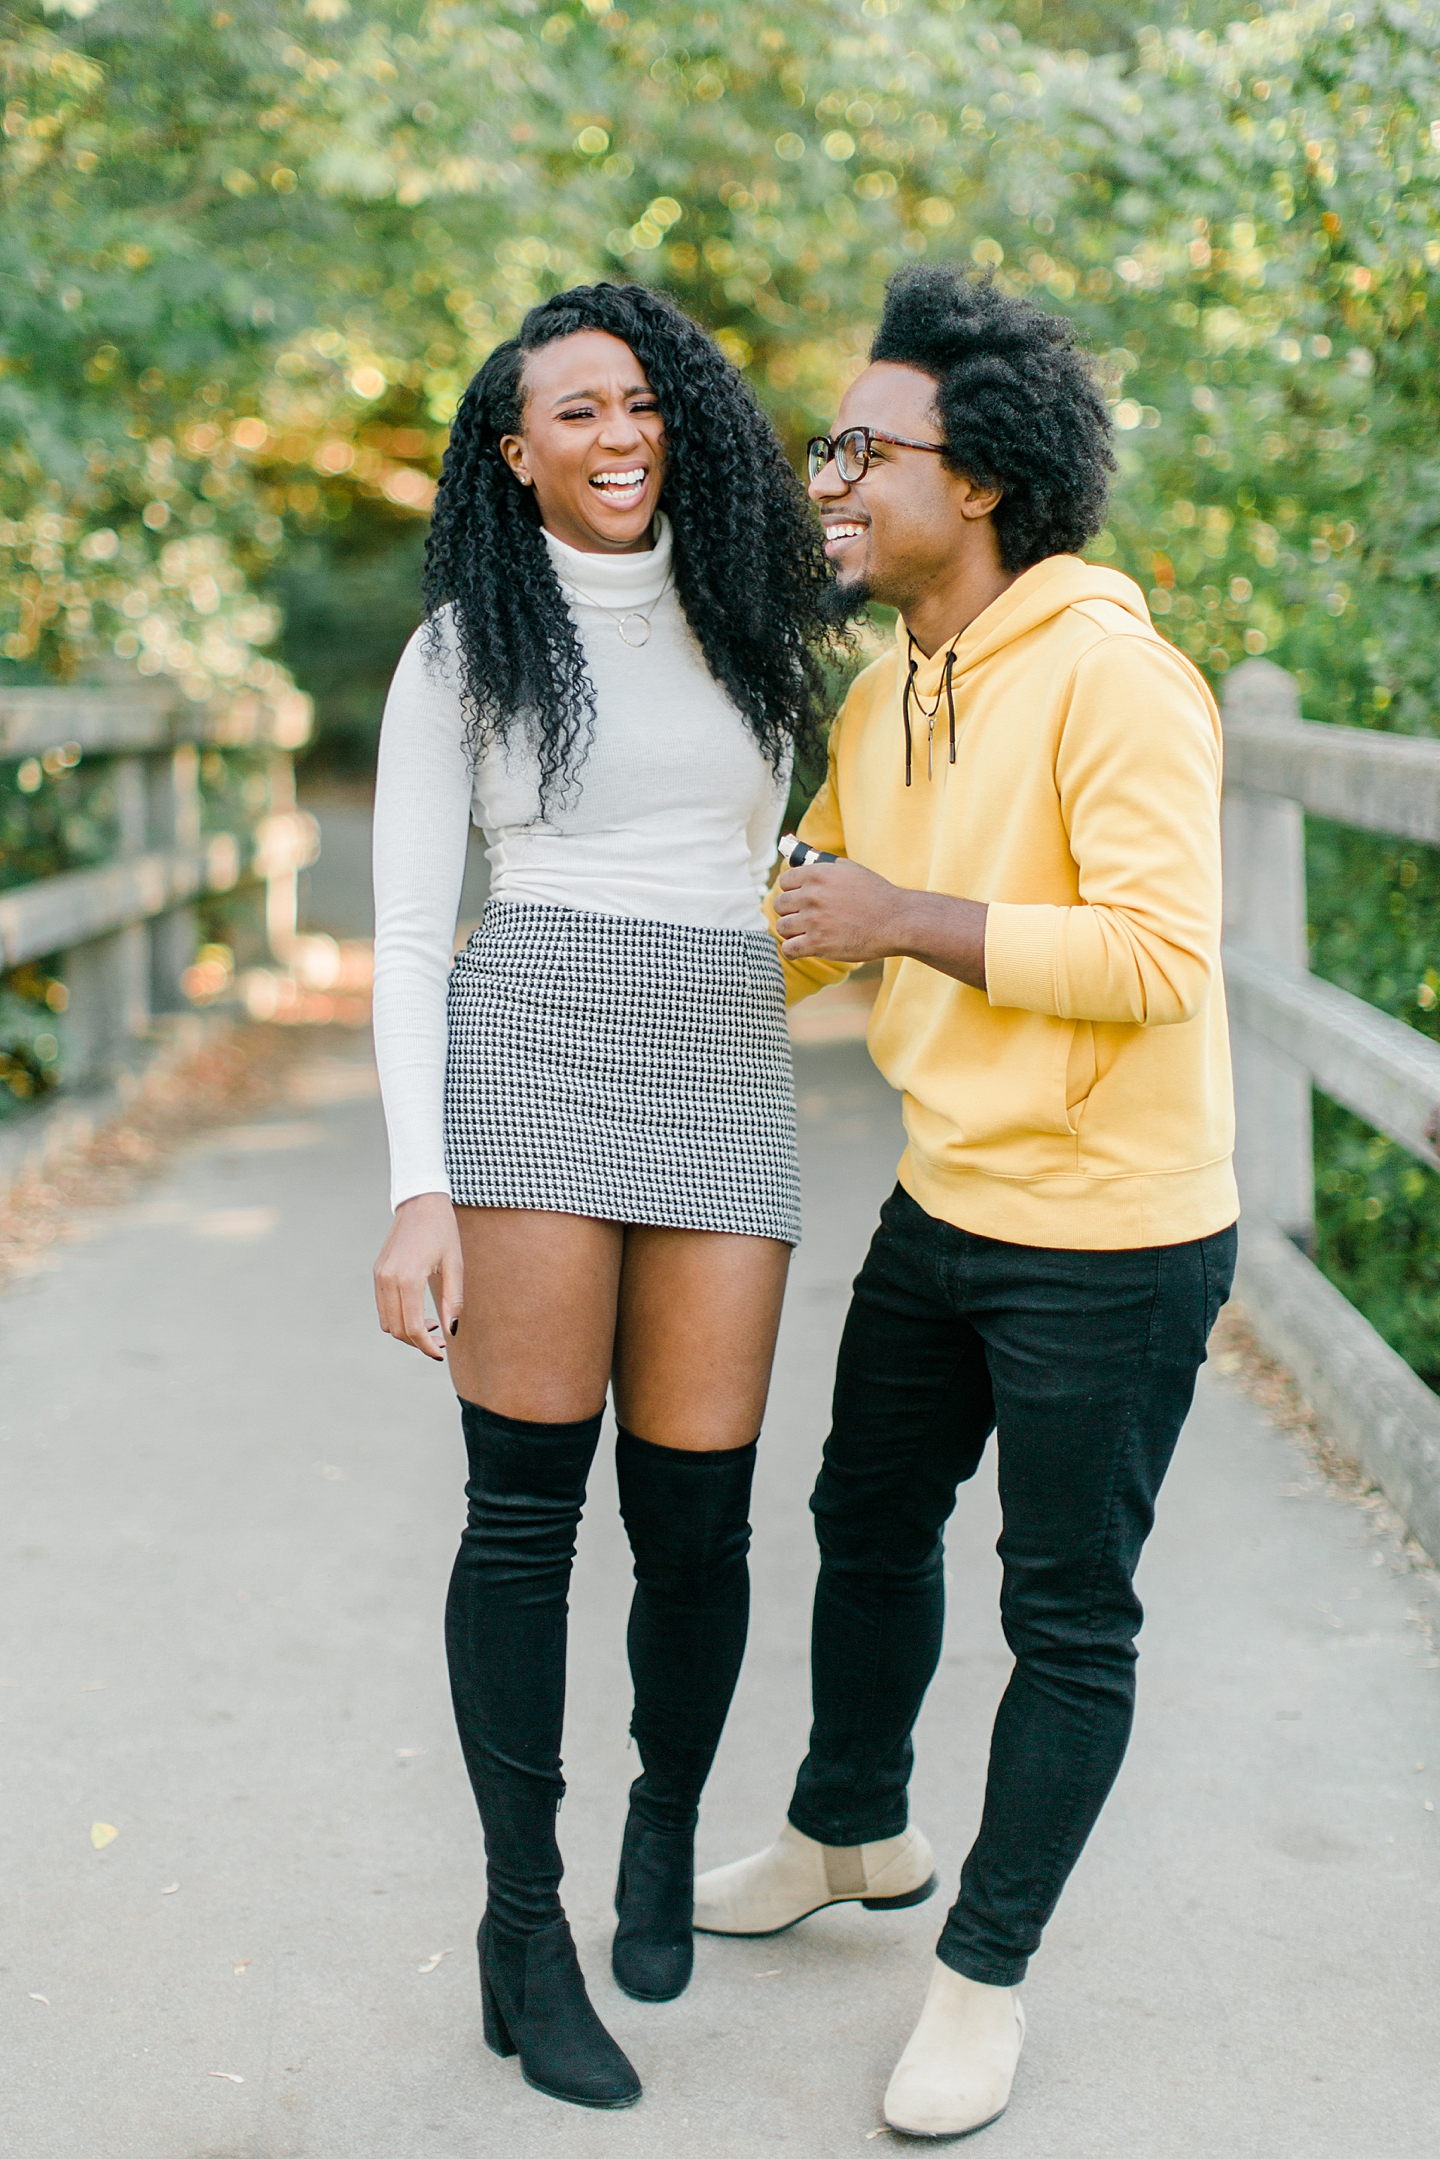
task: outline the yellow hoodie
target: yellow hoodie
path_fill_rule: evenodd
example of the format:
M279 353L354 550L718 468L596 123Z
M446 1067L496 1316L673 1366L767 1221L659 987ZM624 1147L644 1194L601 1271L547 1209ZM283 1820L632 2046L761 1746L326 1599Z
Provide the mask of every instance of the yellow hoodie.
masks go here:
M828 777L798 829L808 843L858 861L896 884L988 902L985 993L908 958L887 959L867 1038L875 1063L902 1095L907 1141L899 1181L930 1215L998 1240L1051 1247L1119 1249L1187 1241L1225 1228L1239 1212L1232 1170L1233 1114L1226 1010L1219 966L1221 729L1205 680L1152 626L1141 592L1127 577L1064 554L1030 568L963 633L954 660L955 750L951 761L943 650L920 664L912 692L913 780L907 789L901 703L909 650L902 622L896 647L857 677L831 732ZM850 972L842 963L784 963L791 1002Z

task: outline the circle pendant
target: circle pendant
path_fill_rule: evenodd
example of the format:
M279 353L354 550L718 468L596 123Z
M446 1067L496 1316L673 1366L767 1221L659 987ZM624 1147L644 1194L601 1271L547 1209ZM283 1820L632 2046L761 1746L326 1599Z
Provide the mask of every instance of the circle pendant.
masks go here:
M631 613L620 617L617 624L619 636L628 646L638 649L648 642L651 632L651 626L648 618L638 613Z

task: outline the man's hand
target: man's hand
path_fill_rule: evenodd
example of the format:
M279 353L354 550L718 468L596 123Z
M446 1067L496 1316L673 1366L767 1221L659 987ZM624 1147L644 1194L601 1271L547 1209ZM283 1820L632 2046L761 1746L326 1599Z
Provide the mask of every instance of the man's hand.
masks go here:
M463 1298L463 1264L454 1207L447 1194L427 1193L402 1201L373 1271L378 1319L383 1330L397 1340L411 1345L433 1360L443 1360L446 1345L458 1328ZM439 1321L427 1320L425 1298L428 1284Z
M899 949L893 938L900 902L911 896L874 873L846 859L830 863L812 863L785 872L780 881L775 904L786 959L814 959L859 962L886 958Z
M783 955L788 961L825 960L856 964L898 956L912 957L975 988L985 988L984 946L986 906L969 900L899 887L858 864L844 859L831 864L811 863L783 874L774 899Z

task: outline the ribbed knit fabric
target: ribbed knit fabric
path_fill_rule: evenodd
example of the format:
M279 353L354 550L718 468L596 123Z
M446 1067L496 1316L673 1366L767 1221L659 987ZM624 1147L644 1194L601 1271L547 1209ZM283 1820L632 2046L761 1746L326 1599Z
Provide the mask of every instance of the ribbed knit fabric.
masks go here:
M644 1769L631 1788L632 1813L652 1829L674 1832L693 1831L703 1788L715 1755L743 1659L749 1617L749 1506L757 1443L718 1452L695 1452L654 1445L621 1428L616 1456L621 1509L633 1553L636 1584L629 1621L628 1650L634 1688L633 1732Z
M568 1592L577 1529L602 1417L548 1425L503 1417L475 1403L460 1403L469 1466L467 1521L452 1575L444 1622L453 1701L462 1748L485 1834L489 1911L501 1927L516 1935L534 1934L562 1917L559 1888L563 1869L555 1833L556 1814L564 1789L560 1752L565 1698Z

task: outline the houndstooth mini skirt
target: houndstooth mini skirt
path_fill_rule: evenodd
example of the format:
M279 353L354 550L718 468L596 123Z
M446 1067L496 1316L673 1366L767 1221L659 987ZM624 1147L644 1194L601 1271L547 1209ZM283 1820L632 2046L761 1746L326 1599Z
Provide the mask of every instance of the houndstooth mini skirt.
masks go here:
M449 986L445 1142L452 1196L459 1205L556 1211L621 1222L761 1236L795 1244L801 1235L793 1076L781 970L772 939L760 933L679 925L538 903L490 899L479 926L455 960Z

